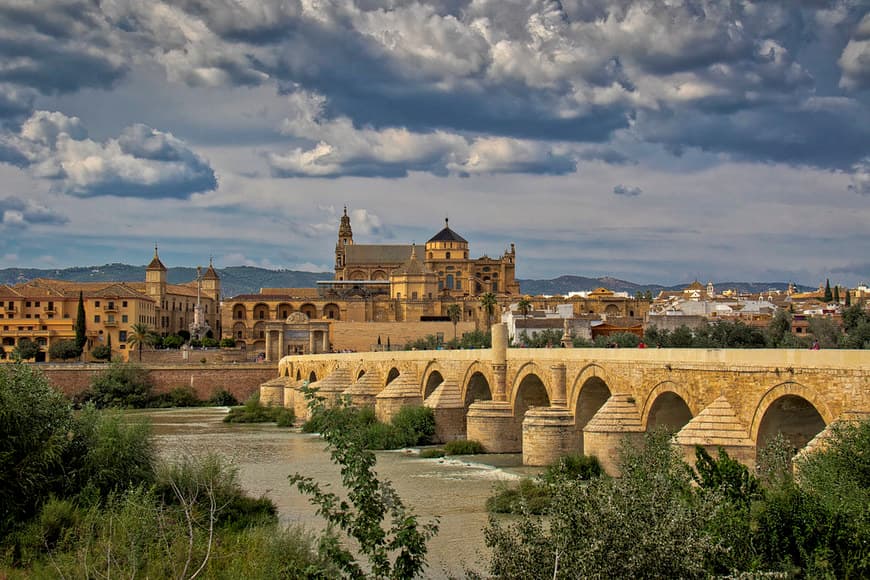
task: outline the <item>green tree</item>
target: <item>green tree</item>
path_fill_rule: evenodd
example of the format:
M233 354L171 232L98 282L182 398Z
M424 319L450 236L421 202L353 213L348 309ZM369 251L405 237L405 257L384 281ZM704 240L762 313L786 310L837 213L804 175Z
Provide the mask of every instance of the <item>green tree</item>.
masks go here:
M528 299L524 297L518 303L518 308L523 318L527 317L532 307L531 303Z
M486 315L486 332L490 331L492 317L498 304L496 296L491 292L487 292L481 296L480 303L484 310Z
M112 358L112 340L111 333L109 333L107 339L107 347L108 355L106 359L107 361L111 362Z
M830 317L824 316L813 316L808 319L808 330L819 343L822 348L837 348L842 334L840 329L834 321Z
M769 346L776 348L782 345L786 336L791 333L791 329L792 317L787 310L781 308L776 311L767 328L767 338Z
M339 529L356 542L356 552L368 559L368 570L361 565L352 551L334 535L321 542L321 549L328 560L335 563L347 578L407 579L418 576L426 567L427 542L438 532L437 522L420 525L415 514L406 508L398 494L388 481L380 481L374 471L376 460L374 453L366 449L358 430L345 428L341 423L332 424L326 423L320 431L333 462L340 467L342 484L346 492L346 500L331 492L325 492L313 479L297 474L290 476L290 482L303 493L310 496L310 501L318 507L318 512L328 523L331 529ZM313 416L321 412L325 399L317 396L316 389L312 390L302 387ZM382 523L386 520L390 525L385 529Z
M149 326L143 323L134 323L128 332L127 343L130 347L137 347L138 352L140 363L142 359L142 350L144 345L151 344L151 332Z
M36 358L40 350L39 345L35 342L25 338L19 340L17 345L13 351L13 357L19 360L28 360Z
M81 351L78 347L75 340L62 340L52 343L49 349L49 354L51 359L68 360L81 356Z
M75 325L75 343L80 352L82 353L87 343L86 328L86 317L82 292L80 290Z
M833 300L836 304L840 302L840 298L839 285L835 285L833 289Z
M462 313L462 309L460 305L455 303L449 305L446 312L449 318L453 325L454 329L454 343L457 339L457 324L461 319Z
M833 296L830 284L829 279L826 279L826 284L823 298L826 303L830 303L833 299Z
M851 293L849 289L847 289L849 288L845 289L845 305L848 309L852 304L851 299Z
M110 361L111 357L111 351L109 346L103 344L99 344L91 350L91 355L94 359L99 360L103 360Z
M103 371L95 375L91 381L90 390L86 398L91 401L99 408L111 407L126 408L140 408L146 406L151 397L152 381L147 370L136 364L115 362Z

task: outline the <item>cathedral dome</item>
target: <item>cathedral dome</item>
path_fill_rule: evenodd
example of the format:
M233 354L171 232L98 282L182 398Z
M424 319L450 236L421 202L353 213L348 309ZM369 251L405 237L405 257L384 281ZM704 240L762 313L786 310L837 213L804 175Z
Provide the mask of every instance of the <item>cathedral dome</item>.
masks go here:
M445 227L429 240L428 240L427 244L437 242L450 242L469 243L464 238L451 229L449 227L449 223L447 219L445 219Z

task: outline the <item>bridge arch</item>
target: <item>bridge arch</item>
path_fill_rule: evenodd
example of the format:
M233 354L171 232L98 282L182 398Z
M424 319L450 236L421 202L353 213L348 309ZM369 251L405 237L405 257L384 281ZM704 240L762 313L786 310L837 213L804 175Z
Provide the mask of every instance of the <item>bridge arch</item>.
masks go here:
M466 408L477 400L492 400L492 393L493 377L489 366L481 364L479 361L475 361L466 370L463 377L461 385L461 396Z
M312 383L317 382L318 378L316 373L315 370L311 370L309 374L308 373L308 378L309 384Z
M384 386L385 387L388 385L399 376L400 372L399 368L394 365L389 370L386 375Z
M645 401L641 416L643 429L648 432L659 427L663 427L673 431L677 431L687 424L698 412L697 408L693 408L694 400L683 386L671 381L663 381L655 386L649 393Z
M571 387L569 403L574 412L575 422L575 427L578 431L582 430L612 394L612 384L608 381L602 368L597 365L588 365L579 373Z
M766 392L756 407L750 432L751 438L755 441L757 450L761 449L780 431L795 449L800 449L835 419L833 414L823 398L814 390L796 382L789 381L775 386Z
M517 373L511 391L511 404L514 411L514 417L521 422L526 412L531 406L549 406L551 397L550 391L545 380L546 375L536 363L528 362L521 367Z

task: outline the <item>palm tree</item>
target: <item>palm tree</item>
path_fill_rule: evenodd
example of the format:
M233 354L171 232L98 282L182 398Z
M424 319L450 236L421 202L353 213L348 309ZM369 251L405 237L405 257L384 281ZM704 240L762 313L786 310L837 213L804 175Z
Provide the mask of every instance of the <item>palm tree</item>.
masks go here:
M491 320L495 307L498 303L495 294L488 292L481 296L480 303L486 313L486 326L487 332L490 330Z
M518 308L524 319L528 315L531 309L532 305L528 299L524 297L518 303Z
M452 304L448 306L446 313L450 320L453 324L454 328L454 343L457 338L457 325L461 318L462 310L459 304Z
M151 332L149 326L144 323L134 323L128 332L127 340L127 344L133 347L138 347L139 355L139 361L142 362L142 349L144 345L151 344Z

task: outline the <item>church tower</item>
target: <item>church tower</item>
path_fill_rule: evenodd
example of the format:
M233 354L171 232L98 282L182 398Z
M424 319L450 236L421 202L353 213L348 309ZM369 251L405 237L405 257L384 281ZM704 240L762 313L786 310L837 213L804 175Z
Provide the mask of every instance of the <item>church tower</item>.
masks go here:
M341 280L345 278L343 271L346 266L346 254L345 250L346 246L353 245L353 236L350 219L347 213L347 208L345 205L343 215L341 218L338 234L338 239L335 252L336 256L335 265L336 279Z
M217 305L220 301L220 296L221 286L220 279L213 266L213 258L210 257L209 265L206 271L202 277L202 290L205 296L212 298Z
M155 300L158 308L162 308L165 294L166 294L167 272L166 268L159 259L157 245L155 245L154 252L154 257L146 269L146 291L147 295Z

